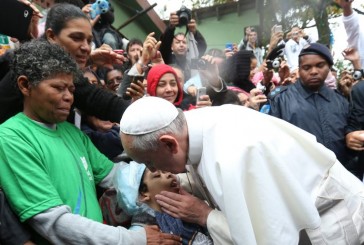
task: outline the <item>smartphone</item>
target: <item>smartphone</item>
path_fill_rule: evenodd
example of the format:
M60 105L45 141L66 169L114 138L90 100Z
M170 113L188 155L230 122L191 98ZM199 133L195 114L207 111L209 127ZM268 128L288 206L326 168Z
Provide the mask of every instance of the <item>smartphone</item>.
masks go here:
M201 87L197 89L196 96L196 103L200 101L201 99L199 98L203 95L206 95L206 87Z
M2 0L1 4L0 23L8 23L3 25L2 26L1 33L8 36L16 38L21 41L30 39L29 32L29 28L33 14L32 8L28 6L23 3L16 0Z
M282 30L282 25L276 25L274 29L274 33L284 32Z
M233 51L233 44L231 43L226 43L225 48L231 51Z
M120 49L114 49L113 51L118 54L123 55L124 54L124 50Z
M138 81L143 82L144 80L144 76L132 76L131 84L132 83L138 84Z
M120 49L114 49L116 50L112 50L116 53L122 55L126 58L127 58L127 54L124 50Z

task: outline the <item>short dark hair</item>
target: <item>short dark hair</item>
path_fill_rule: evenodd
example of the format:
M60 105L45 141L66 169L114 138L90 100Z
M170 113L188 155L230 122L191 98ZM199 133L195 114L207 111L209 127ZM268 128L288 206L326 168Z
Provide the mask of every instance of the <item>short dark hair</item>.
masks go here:
M85 3L81 0L55 0L54 2L55 4L62 3L67 3L72 4L80 8L81 10L85 5Z
M43 40L32 40L34 41L27 42L21 45L14 53L14 58L11 66L14 73L14 77L15 79L23 75L27 77L29 82L33 85L37 85L42 81L46 79L51 78L59 74L69 74L73 76L74 80L78 79L82 76L74 60L63 48L58 45L47 42Z
M52 30L55 35L59 35L60 32L65 28L67 24L70 20L82 18L88 20L89 22L89 18L84 14L80 8L72 4L64 3L60 3L62 4L56 4L49 10L46 21L45 30L50 29L48 28L52 29Z
M130 39L126 47L126 50L127 54L129 52L129 48L134 45L136 44L141 46L142 47L143 47L143 43L140 39L134 38L132 39Z

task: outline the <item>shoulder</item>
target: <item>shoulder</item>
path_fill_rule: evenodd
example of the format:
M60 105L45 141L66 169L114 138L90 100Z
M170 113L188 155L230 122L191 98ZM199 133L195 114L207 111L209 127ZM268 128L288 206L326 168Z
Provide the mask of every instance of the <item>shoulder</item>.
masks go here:
M364 80L361 80L352 87L352 91L359 91L364 92Z
M12 131L16 131L17 129L22 127L21 125L27 124L27 120L20 114L22 113L18 113L18 114L10 118L4 122L5 123L0 124L0 132L2 133L6 131L8 132Z
M347 102L349 101L347 99L339 90L335 89L329 89L333 91L333 93L337 99Z
M269 93L268 98L269 99L271 100L279 97L283 94L287 92L289 87L287 86L281 86L277 87L272 91Z
M73 124L66 121L64 122L58 123L57 126L58 130L63 131L61 132L66 132L72 135L77 135L77 134L81 136L81 137L84 136L84 132L83 132Z

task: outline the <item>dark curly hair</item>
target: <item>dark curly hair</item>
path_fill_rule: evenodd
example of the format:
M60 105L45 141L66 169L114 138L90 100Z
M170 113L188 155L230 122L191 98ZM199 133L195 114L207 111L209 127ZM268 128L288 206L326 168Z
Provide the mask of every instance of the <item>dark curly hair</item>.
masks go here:
M32 85L36 85L46 79L51 78L59 74L68 74L73 75L75 83L82 75L80 71L79 71L76 63L72 57L61 47L55 44L52 44L46 41L34 40L23 44L14 52L14 58L12 64L12 68L15 79L22 75L26 76Z

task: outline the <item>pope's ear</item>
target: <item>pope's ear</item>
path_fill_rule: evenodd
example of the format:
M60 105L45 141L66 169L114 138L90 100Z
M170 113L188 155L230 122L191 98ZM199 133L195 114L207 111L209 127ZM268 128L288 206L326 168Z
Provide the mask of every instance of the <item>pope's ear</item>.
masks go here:
M26 76L22 75L20 76L19 76L17 80L17 84L19 88L19 89L24 96L29 96L30 92L31 83L30 85L28 78Z
M163 146L164 146L168 149L167 150L174 154L178 152L178 142L173 136L169 135L162 135L159 139L159 140Z

